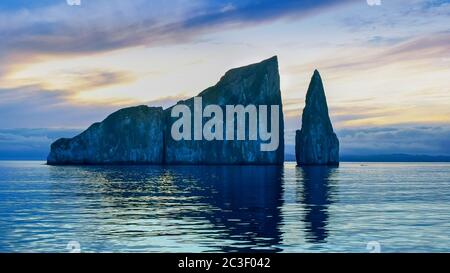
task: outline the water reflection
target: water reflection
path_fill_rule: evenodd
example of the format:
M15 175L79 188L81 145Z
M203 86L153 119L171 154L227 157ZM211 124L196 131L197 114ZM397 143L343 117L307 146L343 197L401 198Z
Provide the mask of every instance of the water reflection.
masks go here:
M198 244L213 244L212 251L232 252L237 251L253 252L258 251L277 251L281 236L279 226L281 222L282 190L282 178L283 168L276 166L171 166L167 167L153 166L118 166L114 167L98 166L99 167L56 167L51 170L52 180L60 180L76 171L78 184L72 185L79 190L66 192L70 195L75 192L77 197L65 197L66 200L72 198L76 199L83 198L100 214L105 215L106 224L102 222L103 235L110 235L109 232L126 233L128 228L134 223L140 223L133 231L133 236L200 236L192 239ZM65 188L66 184L58 184L54 187ZM114 210L113 215L106 215Z
M449 252L450 209L449 164L360 164L346 163L335 169L312 167L302 168L287 162L282 168L261 166L257 167L141 166L93 167L46 166L41 162L0 162L0 252L66 252L67 242L74 240L79 241L83 252L189 252L274 251L299 252L367 252L366 243L374 239L383 242L383 251Z
M282 168L275 166L222 166L194 167L175 167L170 169L177 173L177 177L186 177L190 175L196 179L197 184L191 194L200 197L200 201L210 204L214 209L202 212L202 216L209 220L215 227L226 231L221 235L223 240L237 239L236 244L221 246L221 250L226 252L241 251L276 251L275 245L280 244L280 231L278 226L281 222L282 190L281 184Z
M51 180L57 181L64 180L67 175L73 178L73 173L77 172L76 182L71 184L71 191L67 191L67 184L53 184L54 190L77 196L65 196L65 200L73 199L77 200L84 199L99 214L105 217L99 221L105 235L109 237L114 233L128 234L130 226L134 224L133 237L165 236L199 236L193 239L192 244L207 244L207 248L216 251L230 252L239 251L251 252L258 251L278 251L282 236L280 227L283 223L281 208L283 204L283 182L284 167L275 166L108 166L58 167L51 169ZM305 239L312 243L324 243L328 235L328 207L333 201L333 184L331 180L335 168L310 166L312 167L296 167L295 172L299 197L296 203L303 204L306 212L303 219L297 221L305 223L307 235Z
M304 166L297 169L298 171L297 176L302 177L302 198L301 202L304 203L306 211L304 222L305 222L307 234L306 240L313 243L322 243L326 241L328 234L328 230L327 228L329 215L328 210L329 205L333 203L334 190L334 186L331 179L336 168L324 166Z

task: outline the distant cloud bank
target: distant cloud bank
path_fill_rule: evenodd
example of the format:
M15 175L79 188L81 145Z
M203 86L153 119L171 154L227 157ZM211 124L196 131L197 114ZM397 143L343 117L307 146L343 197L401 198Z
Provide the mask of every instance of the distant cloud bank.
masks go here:
M405 125L398 127L391 126L389 127L381 127L346 129L337 130L341 142L342 154L353 155L370 155L399 153L412 154L441 155L450 155L450 126L446 125L440 126L406 126Z
M341 151L341 156L368 156L379 155L402 154L439 156L437 155L450 156L450 126L412 126L390 127L374 127L359 129L346 129L336 130L340 139ZM83 129L0 129L0 160L9 160L29 159L44 160L48 154L51 143L57 139L63 137L73 137L82 132ZM295 154L293 145L288 143L286 147L286 154L291 155ZM285 137L289 137L288 132Z
M51 143L57 139L63 137L72 137L81 132L81 130L75 129L0 129L0 160L42 160L46 159Z

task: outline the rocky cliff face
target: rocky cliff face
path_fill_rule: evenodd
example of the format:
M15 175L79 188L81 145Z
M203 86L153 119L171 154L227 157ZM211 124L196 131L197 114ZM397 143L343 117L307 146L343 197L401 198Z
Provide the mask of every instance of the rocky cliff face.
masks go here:
M202 98L203 108L211 104L219 105L223 109L225 118L225 105L268 105L267 118L271 117L270 113L271 105L279 105L278 131L279 141L277 149L269 151L261 151L261 144L268 141L262 140L259 134L256 140L248 140L248 125L246 129L247 140L174 140L171 134L171 127L178 118L171 117L171 108L164 111L160 108L152 108L141 106L123 109L111 115L101 123L94 124L81 134L71 139L61 139L52 144L50 153L48 157L48 164L54 165L67 164L205 164L283 164L284 158L284 127L277 57L274 57L256 64L230 70L224 75L216 85L205 90L197 96ZM187 105L194 116L194 100L194 98L177 103ZM192 115L192 128L194 125L194 117ZM203 124L210 118L203 118ZM269 120L269 130L272 125Z
M278 150L261 152L261 145L262 141L260 137L255 141L246 140L222 141L218 140L208 141L204 140L188 141L175 141L170 134L170 129L165 135L165 163L198 164L284 164L284 124L277 57L273 57L262 62L243 67L230 70L223 76L217 84L201 92L198 96L202 98L203 108L211 104L221 105L225 118L225 105L241 105L245 106L252 104L256 106L263 105L279 105L279 128L278 132L279 138ZM166 124L172 124L177 119L170 116L171 108L165 110ZM179 103L189 106L193 114L193 98ZM207 121L204 117L203 122ZM270 117L270 111L267 116ZM248 125L246 129L248 134Z
M339 164L339 141L334 131L329 117L327 103L322 81L321 77L317 69L313 75L307 92L306 103L303 113L302 120L302 128L296 132L296 154L297 164L302 165L335 165Z
M138 106L129 108L122 109L110 115L102 122L93 124L85 131L79 135L71 139L59 139L51 145L51 151L47 160L48 164L53 165L78 164L159 164L163 162L163 132L164 128L163 119L163 108L152 108L145 106Z

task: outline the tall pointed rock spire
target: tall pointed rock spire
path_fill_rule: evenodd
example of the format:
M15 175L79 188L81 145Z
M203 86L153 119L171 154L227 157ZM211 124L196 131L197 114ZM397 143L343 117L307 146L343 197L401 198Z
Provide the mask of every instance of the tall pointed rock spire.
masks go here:
M332 124L328 112L328 108L322 80L319 72L315 70L308 89L306 97L306 104L303 111L302 122L302 128L296 132L296 157L298 165L335 165L339 164L339 142L337 137L333 130Z

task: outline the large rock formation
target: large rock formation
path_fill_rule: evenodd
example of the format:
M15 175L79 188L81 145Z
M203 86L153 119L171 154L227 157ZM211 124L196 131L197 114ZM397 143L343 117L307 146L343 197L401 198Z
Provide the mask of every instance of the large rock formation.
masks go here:
M79 135L71 139L62 138L58 140L51 145L51 151L47 160L48 164L53 165L78 164L159 164L163 163L163 132L164 128L163 119L163 110L161 107L157 108L152 108L145 106L139 106L122 109L110 115L102 122L93 124L85 131Z
M165 132L165 163L198 164L284 164L284 124L277 57L273 57L262 62L230 70L224 75L216 85L206 89L197 96L202 98L203 109L208 105L213 104L220 105L225 116L225 105L241 105L246 106L252 104L256 106L263 105L279 105L279 147L274 151L261 152L261 139L254 141L245 140L223 141L217 140L211 141L201 140L175 141L170 134L170 128ZM166 118L166 124L172 124L178 118L170 118L171 108L165 110ZM195 100L191 99L177 103L187 105L194 114L193 104ZM245 130L248 134L248 125ZM208 119L204 118L203 123Z
M339 164L339 141L334 131L329 117L327 103L322 81L319 72L315 70L310 83L307 93L305 107L303 111L302 122L302 128L296 132L296 157L298 165L335 165Z
M216 104L222 109L225 117L225 105L256 105L268 105L267 116L270 120L271 105L279 106L278 131L278 145L276 149L269 151L262 151L260 145L269 141L261 139L259 132L256 140L249 140L249 125L246 126L246 140L174 140L171 134L172 125L178 118L171 117L171 108L164 111L160 108L150 108L145 106L123 109L113 114L101 123L96 123L80 135L70 139L61 139L52 144L50 153L48 157L48 164L54 165L63 164L155 164L165 163L170 164L283 164L284 158L284 127L277 57L273 57L259 63L231 70L226 73L216 85L205 90L197 96L202 98L203 109L210 104ZM177 103L183 104L190 108L192 114L192 127L194 127L194 98ZM273 125L270 121L267 125L270 132ZM203 118L203 124L211 118ZM259 118L258 114L258 127L260 127ZM234 125L235 130L239 124Z

